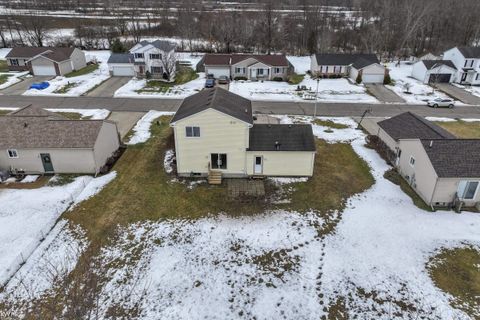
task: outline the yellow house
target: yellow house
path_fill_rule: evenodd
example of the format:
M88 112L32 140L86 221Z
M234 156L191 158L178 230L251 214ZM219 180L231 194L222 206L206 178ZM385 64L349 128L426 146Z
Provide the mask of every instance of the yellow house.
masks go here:
M174 131L178 175L186 177L207 176L213 171L218 172L225 177L270 176L312 176L316 151L313 133L311 125L303 124L255 124L252 114L251 101L220 88L213 88L204 90L185 99L173 118L170 124Z

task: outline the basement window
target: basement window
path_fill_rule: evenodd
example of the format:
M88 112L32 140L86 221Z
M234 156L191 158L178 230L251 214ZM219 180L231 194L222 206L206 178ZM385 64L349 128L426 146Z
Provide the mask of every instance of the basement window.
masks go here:
M9 159L10 158L18 158L18 153L16 149L8 149L7 151Z

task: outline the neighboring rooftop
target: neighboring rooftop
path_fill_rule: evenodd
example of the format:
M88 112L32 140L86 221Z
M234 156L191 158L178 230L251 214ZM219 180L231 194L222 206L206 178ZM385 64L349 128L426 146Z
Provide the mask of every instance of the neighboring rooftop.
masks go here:
M378 122L378 125L390 136L395 140L404 139L455 139L456 137L444 129L437 125L411 112L406 112L385 120Z
M148 41L144 40L139 43L143 46L151 45L163 51L167 52L175 49L176 45L170 41L162 40Z
M240 96L223 89L216 87L217 88L204 89L198 93L184 99L181 105L175 114L171 122L173 123L192 115L211 108L231 116L247 123L253 124L252 110L251 101Z
M315 151L316 149L312 126L308 124L256 124L250 129L249 138L249 151Z
M423 62L427 69L430 70L433 68L443 65L451 68L456 69L456 68L452 61L450 60L421 60L421 62Z
M437 139L423 139L421 142L439 178L459 177L464 178L480 178L480 139Z
M13 148L17 149L32 148L93 148L97 139L98 135L103 124L103 120L70 120L56 114L35 106L29 105L0 118L0 148L3 149Z
M458 47L459 51L463 54L465 58L480 58L480 47Z
M333 65L340 66L349 65L353 65L355 68L360 69L372 64L380 63L376 55L374 54L358 54L336 53L323 53L315 55L318 65Z
M69 47L14 47L6 56L6 58L32 58L38 55L44 56L54 61L60 62L69 59L71 55L75 48Z
M133 63L134 61L134 55L129 53L114 53L110 55L110 56L107 63Z
M233 65L247 59L252 58L258 61L271 66L289 66L290 64L288 60L285 55L274 54L274 55L248 54L206 54L204 57L204 65L219 65L224 66Z

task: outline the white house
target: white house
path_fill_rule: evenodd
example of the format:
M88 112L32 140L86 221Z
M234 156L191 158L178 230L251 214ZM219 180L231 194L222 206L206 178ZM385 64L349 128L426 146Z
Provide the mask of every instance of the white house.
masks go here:
M463 84L480 85L480 47L456 47L445 51L443 59L446 60L451 60L457 70L456 75L454 81L458 83Z
M275 176L313 176L316 147L311 124L255 124L252 113L251 101L221 88L206 89L185 99L172 119L170 124L174 131L177 172L179 176L189 177L202 176L208 176L210 182L215 176L214 183L220 183L222 177Z
M361 74L363 83L383 83L385 76L388 72L388 71L379 61L375 54L333 54L328 53L324 54L315 54L311 56L311 66L310 70L312 75L316 77L330 78L341 77L349 77L354 81L356 81L359 74Z
M146 41L141 41L130 49L130 53L120 54L112 54L108 62L110 73L115 76L134 76L140 78L144 78L149 74L151 78L158 79L172 80L175 74L176 67L175 48L175 44L168 41L158 40L152 42Z
M420 60L413 65L412 72L412 77L426 84L431 83L449 83L454 81L457 71L455 65L449 60Z

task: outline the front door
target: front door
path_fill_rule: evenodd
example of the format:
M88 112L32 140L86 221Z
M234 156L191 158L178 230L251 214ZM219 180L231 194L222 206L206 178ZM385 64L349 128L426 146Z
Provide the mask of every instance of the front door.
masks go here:
M40 154L42 162L44 169L45 172L52 172L54 171L53 166L51 159L51 158L50 154L46 153L44 154Z
M257 69L253 68L251 70L251 79L256 79L257 77Z
M263 157L261 156L257 156L253 157L255 158L254 170L254 174L262 174L263 172Z

